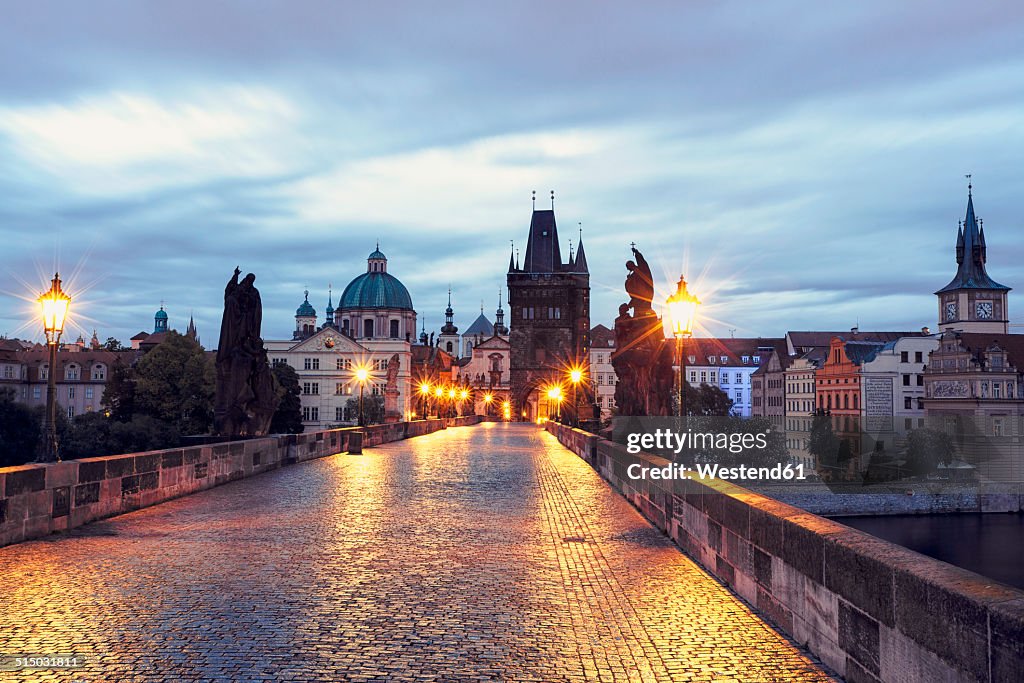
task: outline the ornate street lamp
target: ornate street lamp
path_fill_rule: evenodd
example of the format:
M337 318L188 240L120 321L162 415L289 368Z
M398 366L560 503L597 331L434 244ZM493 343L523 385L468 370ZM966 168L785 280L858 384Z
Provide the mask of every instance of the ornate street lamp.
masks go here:
M675 293L668 297L666 304L670 318L672 328L676 341L676 350L679 366L678 389L678 416L682 417L684 409L684 364L683 360L684 340L691 337L696 318L697 308L701 302L693 294L688 291L685 279L681 274Z
M55 273L50 290L42 294L38 299L40 305L49 353L46 422L46 441L42 462L52 462L60 460L59 456L56 429L56 381L57 349L67 316L71 299L62 289L59 274Z
M422 382L419 387L423 412L423 418L425 419L429 418L430 400L431 388L429 382Z
M493 395L490 393L485 393L484 398L484 414L490 416L490 408L493 401Z
M579 426L578 409L578 401L577 397L578 387L583 378L584 374L582 367L578 366L573 366L569 372L569 377L573 387L572 412L574 426Z
M364 366L360 366L356 370L355 376L360 388L358 404L358 424L360 427L365 426L364 411L363 405L364 388L369 376L369 372L368 368Z
M548 397L556 402L556 421L561 422L561 417L560 408L563 397L562 391L560 386L554 385L547 393Z

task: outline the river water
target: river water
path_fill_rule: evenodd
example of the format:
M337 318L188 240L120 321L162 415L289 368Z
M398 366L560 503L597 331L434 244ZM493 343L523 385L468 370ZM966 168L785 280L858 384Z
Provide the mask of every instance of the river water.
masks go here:
M921 553L981 574L992 579L1024 589L1024 513L959 513L958 514L833 517L834 520Z

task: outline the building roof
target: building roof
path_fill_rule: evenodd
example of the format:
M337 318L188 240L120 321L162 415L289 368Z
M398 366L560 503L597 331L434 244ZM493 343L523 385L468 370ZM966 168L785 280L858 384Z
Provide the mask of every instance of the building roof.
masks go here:
M113 351L84 349L79 351L57 351L57 365L62 368L73 363L87 369L99 363L109 367L120 359L130 362L138 356L139 352L134 350L117 352ZM49 363L49 351L44 348L23 351L17 355L15 360L25 364L28 368L28 381L41 381L39 377L39 371L42 366ZM80 381L91 382L91 375L84 372L80 375ZM59 374L57 380L63 380L63 374Z
M992 280L986 272L987 251L983 227L975 215L970 184L965 222L958 228L956 251L957 272L952 280L944 287L936 292L936 294L964 289L980 289L1009 291L1010 288Z
M877 341L854 340L845 342L844 347L844 351L848 359L855 365L860 365L872 361L885 346L885 342Z
M522 266L522 272L531 273L551 273L563 271L557 232L557 227L553 209L541 210L535 209L532 214L529 236L524 260Z
M590 329L590 349L611 348L615 348L615 334L613 330L602 324L599 324Z
M394 276L386 272L377 271L363 273L351 281L345 289L339 301L338 310L343 312L349 309L388 309L413 310L411 297L406 287Z
M463 334L465 335L484 335L489 337L494 334L494 325L489 321L485 315L482 312Z
M767 362L772 352L778 350L783 354L785 350L785 340L781 338L694 338L686 341L684 355L695 357L694 365L743 366L755 368ZM708 363L708 357L714 357L715 363ZM758 356L758 362L754 362L754 356ZM722 361L723 356L727 359ZM743 362L745 356L747 361Z
M139 341L147 338L151 335L145 331L141 331L130 338L130 341Z
M310 303L308 299L309 292L306 289L305 294L305 299L296 310L296 317L316 317L316 312L314 308Z
M799 355L815 347L823 347L828 348L833 337L840 337L846 340L882 341L883 342L894 341L902 337L917 336L925 336L925 331L860 331L857 327L851 330L841 331L787 331L786 336L787 351L789 355Z
M1019 371L1024 371L1024 335L1018 334L970 333L957 332L956 335L964 349L971 352L974 357L980 359L982 353L994 345L998 345L1003 350L1007 352L1009 363Z

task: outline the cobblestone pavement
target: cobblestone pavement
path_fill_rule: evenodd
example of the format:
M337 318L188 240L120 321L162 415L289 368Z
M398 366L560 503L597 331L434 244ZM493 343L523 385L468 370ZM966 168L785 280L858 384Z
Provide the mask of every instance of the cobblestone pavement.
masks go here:
M812 657L766 626L741 602L675 548L587 466L546 433L528 425L488 424L454 429L369 450L362 456L341 455L293 466L40 540L0 549L0 655L79 654L85 668L0 673L0 681L482 681L732 681L829 680Z

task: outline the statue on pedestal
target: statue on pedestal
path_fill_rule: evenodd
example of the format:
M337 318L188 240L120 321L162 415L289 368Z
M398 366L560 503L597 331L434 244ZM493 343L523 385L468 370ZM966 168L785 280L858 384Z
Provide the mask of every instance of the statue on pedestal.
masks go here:
M402 415L398 405L399 390L398 387L398 377L400 366L399 354L394 353L388 362L386 372L386 382L384 392L385 405L384 406L384 422L397 422L402 420Z
M216 359L216 387L214 421L214 431L219 436L262 436L266 434L280 399L277 386L272 374L261 336L262 305L259 291L254 287L255 274L249 273L240 283L238 277L241 271L236 267L233 276L226 286L224 300L225 304Z
M666 343L662 322L652 308L654 290L652 272L642 254L633 245L632 250L635 259L626 263L628 273L625 283L626 292L630 295L630 302L619 306L619 314L614 323L616 350L612 356L612 363L617 375L615 399L618 414L622 416L666 416L672 414L673 356L671 345Z

